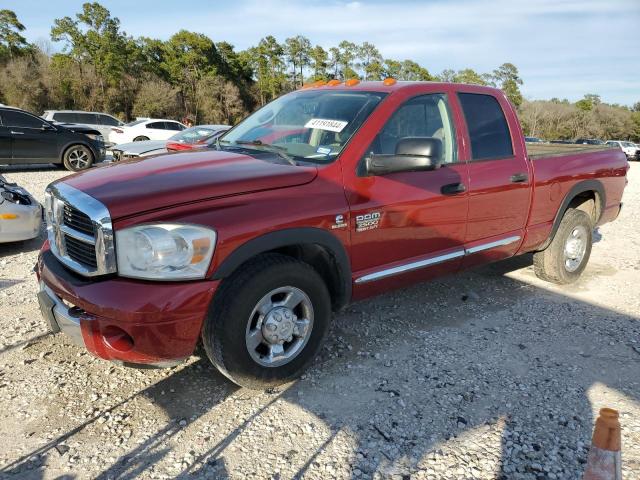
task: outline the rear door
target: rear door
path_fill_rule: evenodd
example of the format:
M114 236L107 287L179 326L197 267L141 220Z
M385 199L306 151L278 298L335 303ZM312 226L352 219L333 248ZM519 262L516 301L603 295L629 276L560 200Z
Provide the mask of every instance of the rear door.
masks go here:
M346 179L346 184L354 186L346 192L351 209L352 255L352 268L356 276L355 282L365 287L369 294L381 290L429 278L442 273L455 271L461 265L467 212L467 195L465 191L467 180L467 165L458 161L456 133L447 94L436 93L421 95L408 99L395 110L367 150L365 157L371 153L394 154L399 140L409 137L429 137L439 139L442 143L441 167L431 171L399 172L377 176L368 176L363 170L363 158L353 178ZM342 225L340 219L336 219L336 229Z
M145 131L142 135L146 136L150 139L155 140L162 140L166 139L174 133L166 129L165 122L159 121L157 122L152 122L145 125Z
M59 136L57 130L52 127L48 129L43 127L50 125L39 117L23 112L16 110L8 109L2 111L2 124L8 128L12 144L12 163L47 163L59 161L58 148L58 142Z
M469 209L465 245L467 253L463 266L469 266L508 257L516 252L523 237L531 199L531 178L530 165L525 152L518 141L521 135L520 128L514 116L510 125L504 111L510 108L506 99L487 94L459 92L457 96L464 115L469 148Z

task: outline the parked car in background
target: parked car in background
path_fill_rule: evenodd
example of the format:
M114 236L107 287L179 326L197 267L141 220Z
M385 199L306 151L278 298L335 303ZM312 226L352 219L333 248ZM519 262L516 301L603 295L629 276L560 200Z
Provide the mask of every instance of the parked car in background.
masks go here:
M99 112L90 112L71 110L46 110L42 116L42 118L55 123L64 124L75 124L87 126L99 131L102 135L107 145L110 143L109 136L112 127L123 126L125 123L108 114Z
M203 125L194 127L188 128L172 136L167 140L152 140L132 142L115 146L110 149L113 157L113 161L118 161L132 158L143 157L165 153L169 151L186 150L196 148L205 148L209 145L206 142L213 138L214 139L232 127L221 125Z
M42 218L42 209L40 204L25 190L14 183L10 183L0 174L0 243L13 242L27 240L39 236Z
M614 140L606 141L606 144L615 147L622 149L626 156L628 160L640 160L640 148L636 144L629 141Z
M153 119L139 119L118 127L113 127L109 135L109 139L112 144L120 145L124 143L139 141L156 140L167 140L173 135L187 128L184 124L173 120Z
M224 133L229 130L232 126L222 125L203 125L190 128L170 138L165 145L168 152L176 151L195 150L210 147L213 142Z
M545 143L545 141L537 137L524 137L526 143Z
M575 140L575 144L596 145L603 145L606 143L605 142L599 139L587 139L582 138Z
M552 140L548 143L555 144L575 144L573 141L569 140Z
M68 170L75 171L83 170L104 159L105 149L103 137L99 131L90 127L79 125L56 125L42 118L23 110L6 106L0 108L0 164L19 164L46 163L63 164Z

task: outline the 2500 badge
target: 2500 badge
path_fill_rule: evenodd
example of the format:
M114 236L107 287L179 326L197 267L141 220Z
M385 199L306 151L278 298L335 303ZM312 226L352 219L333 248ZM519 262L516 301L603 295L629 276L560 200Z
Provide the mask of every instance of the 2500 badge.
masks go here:
M381 212L373 212L365 214L356 216L356 232L360 232L374 229L378 227L381 216Z

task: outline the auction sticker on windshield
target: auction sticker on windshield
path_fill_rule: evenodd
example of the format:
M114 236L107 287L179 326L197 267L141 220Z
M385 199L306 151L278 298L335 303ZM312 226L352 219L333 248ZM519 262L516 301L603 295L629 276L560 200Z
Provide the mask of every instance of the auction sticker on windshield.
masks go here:
M304 128L320 129L335 132L341 132L348 123L349 122L345 121L326 119L312 118L304 126Z

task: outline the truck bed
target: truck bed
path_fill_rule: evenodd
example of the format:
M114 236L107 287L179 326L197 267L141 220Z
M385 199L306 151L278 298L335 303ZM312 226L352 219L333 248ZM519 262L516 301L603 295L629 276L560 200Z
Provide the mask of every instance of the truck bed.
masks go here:
M608 145L596 145L574 144L558 144L536 143L527 143L526 145L527 153L530 159L534 160L543 157L556 157L570 155L585 152L593 152L611 149L612 147Z

